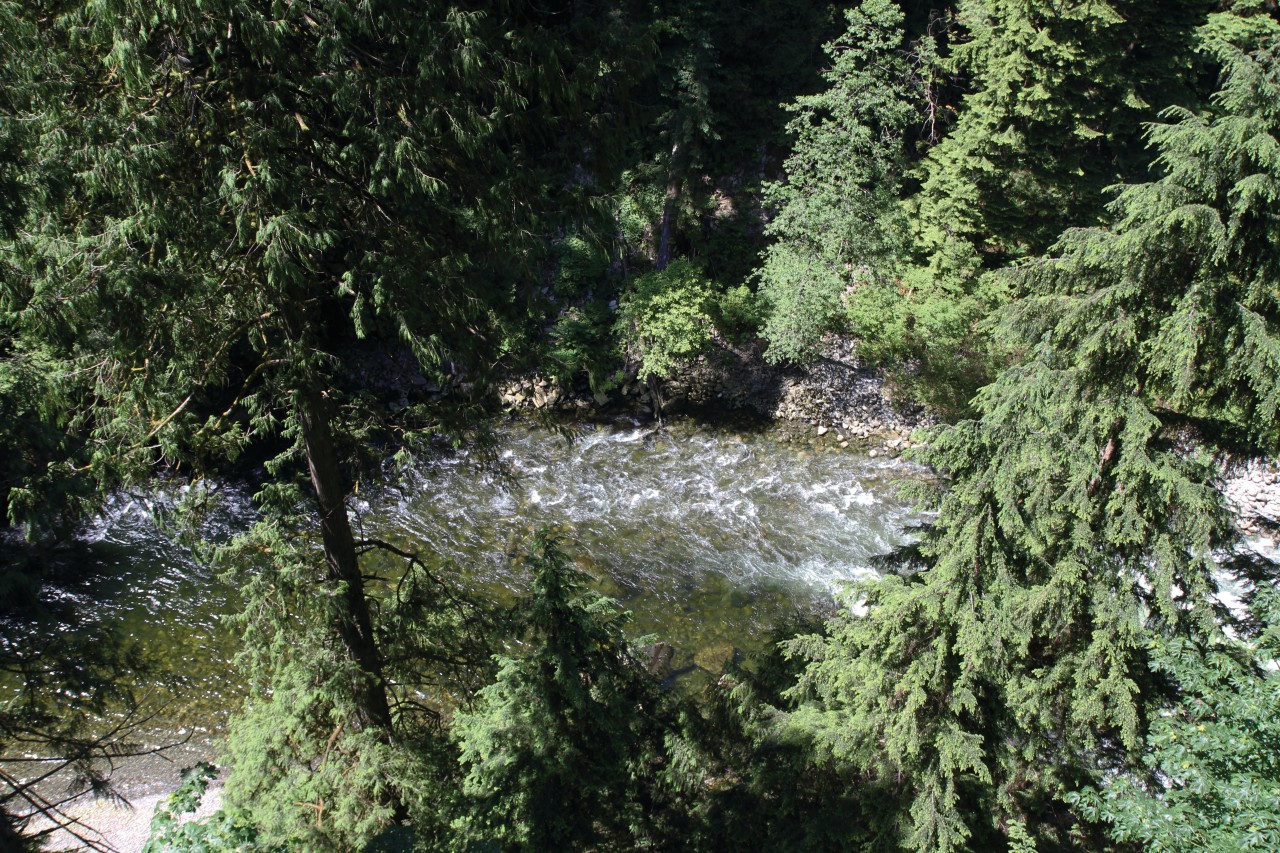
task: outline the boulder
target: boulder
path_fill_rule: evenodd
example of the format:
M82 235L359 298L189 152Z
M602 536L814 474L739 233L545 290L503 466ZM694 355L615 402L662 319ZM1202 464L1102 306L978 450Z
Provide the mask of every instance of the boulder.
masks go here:
M671 644L661 641L643 649L643 655L645 670L652 676L660 680L669 676L672 671L672 666L675 655L675 648Z

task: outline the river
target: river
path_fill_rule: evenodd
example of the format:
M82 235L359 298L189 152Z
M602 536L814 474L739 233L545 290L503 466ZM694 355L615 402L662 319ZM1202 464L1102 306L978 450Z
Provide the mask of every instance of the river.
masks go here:
M901 542L912 513L895 495L893 481L917 472L897 460L871 458L821 442L791 443L758 424L731 428L681 421L659 428L629 423L579 426L572 441L536 426L513 421L499 432L500 472L480 467L465 452L441 456L404 471L389 469L383 486L363 486L351 505L362 532L440 557L475 587L507 601L526 586L511 556L538 527L553 526L577 564L597 578L598 587L632 612L635 635L653 634L676 648L675 669L691 680L710 677L692 664L701 650L732 647L740 657L760 648L773 624L799 610L828 607L844 582L869 574L869 559ZM161 717L167 730L189 732L201 748L214 743L240 695L232 664L237 643L224 618L237 607L237 592L157 529L146 498L120 496L51 570L49 592L75 613L59 630L94 631L112 627L158 659L157 684L173 697ZM224 508L206 524L210 536L229 536L253 517L247 497L230 487Z

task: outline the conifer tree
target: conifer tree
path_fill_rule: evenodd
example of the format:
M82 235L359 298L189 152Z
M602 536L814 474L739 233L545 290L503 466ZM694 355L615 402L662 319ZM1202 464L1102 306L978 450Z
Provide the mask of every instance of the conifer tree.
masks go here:
M387 334L416 355L424 371L443 385L494 360L529 316L534 262L561 215L581 211L609 140L591 136L610 74L601 61L609 32L575 4L342 2L275 3L107 0L81 8L27 8L24 22L40 29L61 60L30 110L30 159L56 189L28 215L16 251L22 270L3 282L11 323L23 340L56 347L73 364L72 425L89 443L88 471L105 487L148 479L158 464L198 470L203 460L233 457L250 442L275 441L285 448L268 466L273 480L257 495L268 519L234 550L261 556L246 615L253 696L244 722L253 750L276 738L231 779L228 792L264 814L271 837L313 837L309 844L355 847L416 800L406 789L412 765L414 662L383 647L379 625L345 504L351 483L347 460L367 429L402 435L407 423L387 423L356 389L343 390L335 349L367 334ZM407 587L426 596L430 585L417 569Z
M1148 726L1147 703L1160 698L1162 684L1150 671L1148 649L1153 637L1214 639L1229 616L1216 607L1215 556L1236 537L1213 482L1212 447L1226 440L1273 455L1280 446L1280 231L1280 23L1264 3L1240 2L1199 30L1201 46L1223 74L1210 116L1179 108L1148 131L1160 178L1122 188L1109 209L1111 225L1067 231L1051 257L1018 267L1012 286L1032 294L1006 311L1000 329L1026 356L978 395L979 418L935 430L924 458L948 477L932 529L895 573L857 590L869 613L844 612L828 639L812 638L793 647L812 661L801 685L815 700L794 718L825 750L898 781L907 808L901 816L903 844L917 850L979 849L994 843L1098 844L1061 799L1099 772L1132 766Z
M907 247L905 222L898 205L905 154L902 137L908 126L921 118L912 69L903 51L902 12L891 0L868 0L845 13L849 25L843 36L826 47L833 66L823 75L828 87L819 94L799 98L792 107L795 117L788 126L796 142L785 164L786 181L766 187L766 199L778 209L766 232L776 240L765 253L760 273L760 293L769 308L763 334L769 342L768 356L774 360L804 360L813 356L823 333L850 328L873 339L884 332L885 290L895 290L898 270Z
M660 769L667 761L665 740L676 735L672 719L663 720L668 702L632 651L624 632L627 616L613 601L589 592L584 575L572 567L554 539L544 532L539 536L529 562L533 584L532 597L523 605L518 636L528 647L522 654L500 656L496 680L481 691L477 707L453 719L466 772L465 791L471 799L459 828L467 839L500 843L503 850L639 849L651 828L662 824L664 807Z
M998 267L1003 261L1042 253L1066 227L1097 222L1102 213L1102 188L1119 180L1141 178L1145 163L1140 125L1170 103L1187 102L1192 29L1210 9L1210 3L1190 0L1155 5L1127 0L1075 0L1065 3L1013 0L958 0L947 67L969 91L959 104L955 127L919 166L923 187L917 198L919 236L938 276L968 276L977 269Z
M1156 639L1151 644L1151 666L1177 684L1178 699L1152 720L1139 770L1104 779L1099 790L1087 789L1071 799L1078 810L1088 818L1105 820L1115 842L1140 844L1144 850L1168 853L1192 849L1219 852L1274 849L1280 835L1280 677L1273 665L1280 653L1276 589L1269 582L1261 588L1250 612L1264 630L1243 639L1223 637L1206 646L1179 639Z

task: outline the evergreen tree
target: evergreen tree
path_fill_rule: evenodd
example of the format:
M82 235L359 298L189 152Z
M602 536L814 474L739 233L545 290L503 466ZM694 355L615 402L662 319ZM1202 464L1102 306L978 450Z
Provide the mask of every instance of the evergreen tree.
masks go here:
M914 393L945 413L967 413L967 401L1003 360L979 324L985 316L1017 295L1010 279L986 274L1020 259L1044 253L1063 228L1102 222L1105 186L1145 176L1142 126L1168 104L1195 102L1192 32L1212 5L1202 0L1184 0L1156 5L1130 0L1076 0L1066 3L1013 0L959 0L949 15L930 22L947 47L929 72L927 106L933 133L955 123L918 164L913 176L922 185L907 202L917 263L906 273L901 297L886 303L901 318L892 338L905 356L919 361L919 378L908 381Z
M812 638L793 647L812 661L801 686L815 701L795 718L823 749L900 781L903 842L916 850L949 850L1046 839L1056 844L1100 843L1061 800L1099 771L1131 767L1147 731L1146 703L1162 693L1147 656L1151 638L1188 637L1211 643L1228 616L1215 607L1215 555L1236 536L1213 484L1215 473L1207 451L1218 441L1242 442L1264 454L1280 447L1280 292L1280 157L1279 23L1265 4L1248 2L1212 17L1199 33L1204 51L1223 71L1210 116L1179 109L1149 133L1161 178L1123 188L1110 208L1112 225L1068 231L1051 258L1018 267L1013 286L1033 294L1007 311L1000 328L1027 355L977 396L978 419L935 430L924 459L948 475L933 528L897 572L856 591L870 610L864 617L847 610L833 625L830 639Z
M1201 0L1183 0L1158 6L1129 0L1076 0L1066 3L1013 0L958 0L947 70L959 76L967 90L951 133L921 162L922 190L917 198L919 235L937 276L962 278L1008 260L1042 253L1066 227L1097 222L1102 214L1102 188L1120 180L1142 177L1144 164L1141 124L1169 104L1188 100L1192 29L1211 8Z
M796 99L789 128L796 142L785 164L786 181L766 187L766 200L778 209L766 232L774 238L760 271L760 295L769 307L763 333L769 342L768 357L774 360L805 360L815 355L823 333L845 329L873 340L891 336L884 316L900 283L898 276L907 246L905 221L898 205L905 159L903 132L920 120L919 97L910 62L903 51L902 12L891 0L867 0L846 13L848 28L842 37L826 46L833 66L823 75L828 87L821 93Z
M1244 642L1224 638L1206 647L1180 639L1153 640L1150 665L1177 684L1178 700L1155 717L1145 739L1141 771L1104 779L1100 790L1087 789L1072 800L1088 819L1107 821L1111 838L1120 843L1136 843L1158 853L1191 850L1216 851L1271 850L1280 840L1280 677L1273 666L1280 652L1276 630L1280 623L1273 577L1267 579L1252 610L1266 630Z
M274 441L285 448L268 466L272 479L257 496L269 518L232 552L259 555L246 617L252 697L240 730L250 751L229 782L228 796L255 809L272 837L310 837L310 843L354 847L407 808L430 801L411 792L422 751L411 732L422 722L412 699L425 670L379 643L388 636L372 603L345 503L352 480L344 466L366 434L412 437L409 421L389 422L359 389L343 390L336 351L359 336L386 334L411 351L441 385L475 378L520 334L530 314L539 251L562 217L580 212L594 189L582 174L607 174L608 139L592 131L611 122L597 107L614 77L602 63L608 30L576 4L340 2L274 3L109 0L83 8L25 8L23 22L39 29L59 60L30 109L29 159L54 187L27 215L15 250L21 269L3 282L11 326L24 342L55 348L73 365L72 424L90 447L88 470L105 487L149 479L157 464L191 467L237 454L250 442ZM430 599L431 585L419 564L404 588Z
M521 654L499 656L497 680L482 690L476 707L453 718L466 772L465 791L472 800L459 828L468 839L493 841L510 850L638 849L666 816L660 768L667 763L667 738L676 734L672 719L665 719L667 701L635 656L624 633L627 615L612 601L588 591L584 574L572 568L556 542L543 532L528 563L532 576L532 596L523 606L517 636L528 646Z

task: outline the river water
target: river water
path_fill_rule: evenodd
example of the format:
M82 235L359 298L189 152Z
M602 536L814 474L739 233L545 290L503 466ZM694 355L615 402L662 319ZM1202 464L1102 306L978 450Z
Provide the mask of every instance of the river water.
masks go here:
M660 428L627 423L578 427L572 442L544 429L516 422L500 430L499 471L480 467L464 453L445 456L390 475L379 489L362 488L352 505L361 531L407 548L438 555L476 587L508 601L526 585L511 557L539 527L552 526L577 564L595 577L599 588L633 612L633 633L655 635L676 648L675 668L697 678L694 657L702 650L732 646L740 656L761 647L772 625L799 610L828 607L844 582L868 574L870 558L899 544L912 514L895 496L893 481L916 473L907 465L888 459L873 459L829 445L788 443L760 427L723 428L683 421ZM156 679L174 697L162 715L165 725L214 740L239 696L231 663L237 642L224 620L237 606L237 593L156 529L145 499L121 497L63 558L50 576L50 592L76 614L61 629L88 631L111 627L155 656L163 674ZM209 531L226 536L252 518L247 498L228 488L231 497Z

